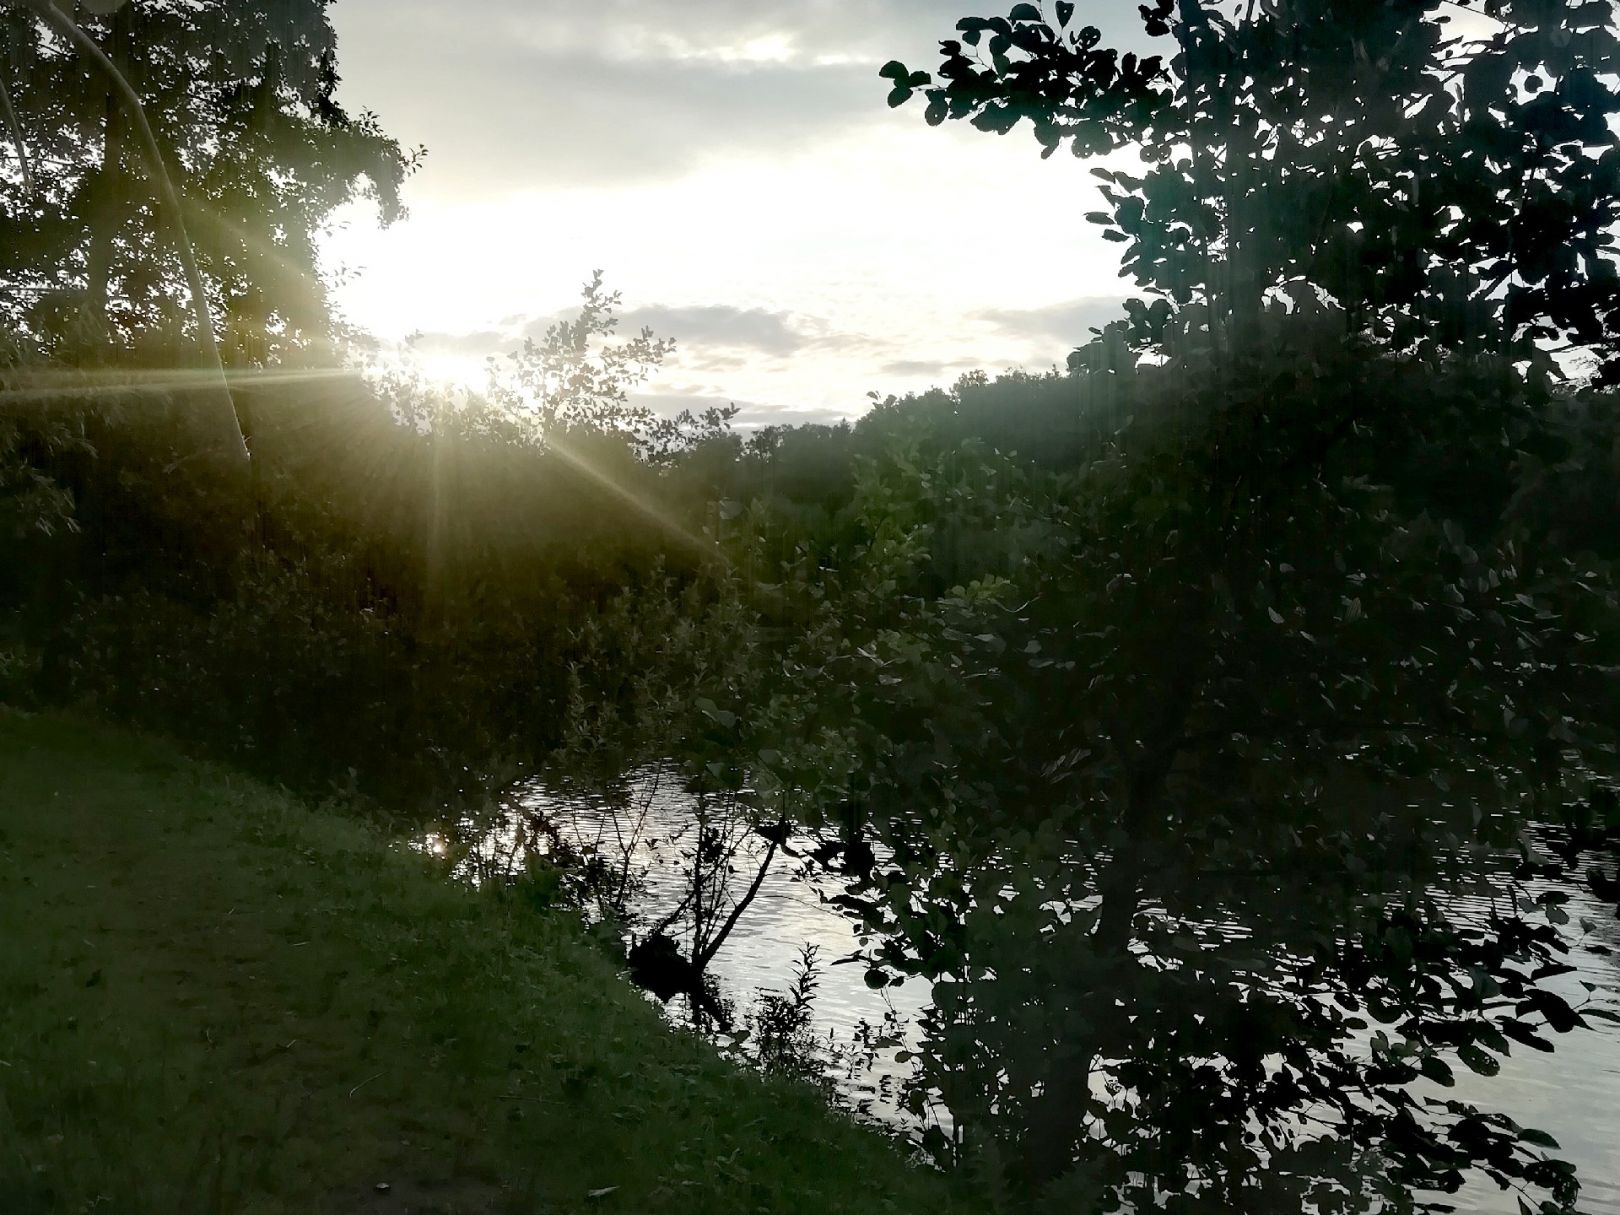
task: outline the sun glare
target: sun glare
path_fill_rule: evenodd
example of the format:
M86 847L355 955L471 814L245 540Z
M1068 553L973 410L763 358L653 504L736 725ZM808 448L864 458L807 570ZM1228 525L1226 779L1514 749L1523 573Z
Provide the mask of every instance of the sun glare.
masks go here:
M489 368L486 359L474 355L448 352L430 352L408 356L426 379L445 387L474 390L483 388L488 380Z
M450 391L478 391L486 387L489 379L488 359L474 354L433 349L423 350L415 349L408 342L381 348L365 361L367 373L389 376L396 375L423 381L434 387Z

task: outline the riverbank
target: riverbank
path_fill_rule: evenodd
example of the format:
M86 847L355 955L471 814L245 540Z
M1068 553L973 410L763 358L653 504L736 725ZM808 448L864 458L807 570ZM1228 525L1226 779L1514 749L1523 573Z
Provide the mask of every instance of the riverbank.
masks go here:
M697 1040L673 1032L582 937L575 921L441 881L423 860L343 816L313 811L250 780L109 727L0 711L0 1208L10 1215L347 1212L453 1215L571 1211L945 1211L953 1207L943 1178L909 1167L887 1142L829 1112L811 1091L739 1072Z

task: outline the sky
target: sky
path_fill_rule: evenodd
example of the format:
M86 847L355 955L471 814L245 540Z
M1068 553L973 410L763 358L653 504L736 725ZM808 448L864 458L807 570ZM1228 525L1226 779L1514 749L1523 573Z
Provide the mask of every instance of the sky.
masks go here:
M622 296L620 331L675 339L677 351L641 396L660 410L737 403L743 427L857 417L870 399L949 384L967 370L1048 369L1118 312L1132 286L1119 277L1118 253L1082 215L1098 207L1093 165L1062 152L1044 162L1027 124L1001 138L957 122L927 127L919 100L890 111L877 69L890 58L931 71L958 18L1004 10L972 0L720 0L564 2L560 0L338 0L329 11L339 39L340 101L353 112L369 108L405 147L427 146L426 161L405 187L410 217L382 231L371 209L347 207L325 250L329 267L344 276L336 296L348 318L390 344L416 333L413 356L428 375L477 378L483 358L508 351L573 309L594 269ZM1116 32L1082 5L1077 19Z

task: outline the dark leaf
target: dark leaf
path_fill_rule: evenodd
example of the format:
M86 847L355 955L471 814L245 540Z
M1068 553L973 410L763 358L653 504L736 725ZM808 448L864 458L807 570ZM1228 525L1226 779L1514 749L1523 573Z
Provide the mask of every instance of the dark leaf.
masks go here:
M1527 1128L1520 1131L1518 1137L1520 1141L1551 1150L1560 1150L1560 1144L1555 1138L1546 1132L1535 1128Z
M1422 1074L1432 1081L1446 1087L1452 1087L1455 1083L1455 1078L1451 1068L1439 1056L1429 1055L1422 1059L1419 1066Z
M1522 1044L1544 1052L1551 1052L1554 1048L1551 1042L1535 1034L1529 1026L1522 1022L1505 1018L1498 1026L1506 1036Z

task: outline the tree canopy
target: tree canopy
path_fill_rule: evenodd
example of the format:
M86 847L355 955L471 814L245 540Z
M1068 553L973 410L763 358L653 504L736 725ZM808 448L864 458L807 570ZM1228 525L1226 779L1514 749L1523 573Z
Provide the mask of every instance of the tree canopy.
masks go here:
M419 153L406 153L368 111L352 115L336 102L335 40L324 0L290 0L270 5L135 0L83 22L140 96L184 205L186 222L211 293L229 360L259 364L328 337L330 314L318 264L317 235L335 207L357 196L376 200L384 223L402 215L399 187ZM0 167L0 274L8 284L1 306L10 322L50 344L119 348L184 326L185 282L123 109L108 82L26 6L8 5L0 10L0 69L16 118L16 134L34 170L26 179L16 159Z
M1046 156L1067 144L1076 157L1135 151L1141 171L1097 167L1106 207L1087 216L1124 247L1123 268L1158 299L1131 307L1130 331L1143 345L1163 340L1173 312L1200 330L1244 337L1267 299L1285 294L1308 307L1324 295L1343 308L1349 327L1372 333L1395 348L1488 348L1547 365L1534 343L1571 345L1594 353L1606 382L1620 376L1620 285L1613 231L1620 214L1620 141L1609 118L1620 108L1620 44L1610 4L1485 0L1473 8L1445 0L1399 0L1375 5L1288 0L1235 4L1231 16L1204 0L1158 0L1138 8L1147 37L1168 43L1163 54L1120 53L1077 19L1074 3L1015 4L1007 16L964 18L935 75L887 63L891 106L922 95L929 123L965 118L981 130L1005 134L1027 118ZM1472 37L1450 32L1459 17L1489 28Z

